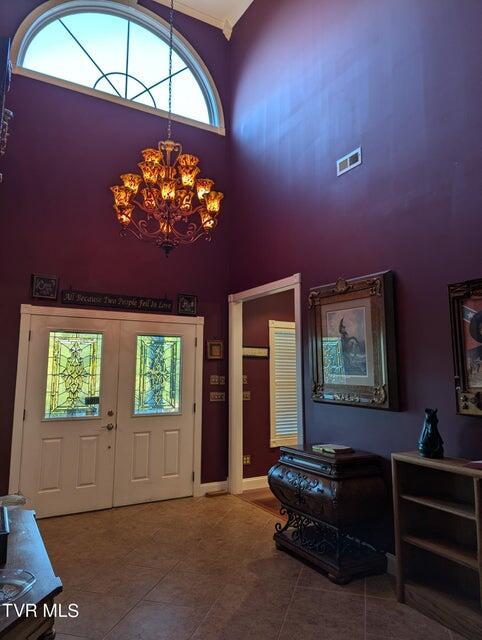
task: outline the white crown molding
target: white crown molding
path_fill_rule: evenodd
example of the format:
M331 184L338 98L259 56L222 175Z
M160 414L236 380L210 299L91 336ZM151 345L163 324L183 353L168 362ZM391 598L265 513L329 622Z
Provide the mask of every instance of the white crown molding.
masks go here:
M175 10L211 25L221 30L225 36L227 40L230 40L235 25L254 0L237 0L237 6L234 10L223 12L222 16L215 16L195 8L189 4L180 0L176 0L175 5ZM160 4L169 8L170 0L154 0ZM226 0L227 5L232 0Z
M223 30L225 27L225 20L213 16L198 10L178 0L175 1L175 11L179 12L199 20ZM170 0L154 0L159 4L168 7L170 6Z

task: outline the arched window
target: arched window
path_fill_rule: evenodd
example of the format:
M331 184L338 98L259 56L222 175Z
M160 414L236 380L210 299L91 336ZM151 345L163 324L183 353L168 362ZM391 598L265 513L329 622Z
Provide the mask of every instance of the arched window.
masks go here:
M166 112L168 108L169 62L168 25L153 12L110 0L71 0L67 2L46 2L48 8L41 13L36 11L24 21L13 43L13 58L16 66L27 73L42 74L43 79L57 79L75 88L81 86L117 101L125 101L132 106L142 106ZM213 82L203 62L183 37L176 33L174 39L172 86L173 113L181 118L212 126L219 130L224 127L219 97Z

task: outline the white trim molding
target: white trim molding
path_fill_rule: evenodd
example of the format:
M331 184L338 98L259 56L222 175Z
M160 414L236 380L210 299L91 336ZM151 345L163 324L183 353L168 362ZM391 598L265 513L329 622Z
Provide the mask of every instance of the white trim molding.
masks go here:
M160 323L165 322L175 324L204 325L204 317L196 316L192 317L188 316L164 315L123 311L110 311L98 310L94 308L56 307L47 307L25 304L21 304L21 313L22 317L25 315L31 316L36 315L62 317L91 318L110 320L128 320L140 322L155 322Z
M22 67L24 56L34 37L50 22L63 16L85 10L114 14L134 22L147 29L165 41L169 36L169 24L157 14L138 4L136 0L72 0L48 0L34 9L20 24L12 41L11 56L14 74L37 80L151 114L167 119L169 115L166 111L145 105L86 86ZM220 96L213 78L208 68L192 45L178 31L174 29L174 46L178 54L183 58L195 77L204 95L210 115L211 123L205 123L178 115L173 115L171 120L222 135L226 134L224 112Z
M200 491L199 496L204 496L208 493L211 493L223 491L227 491L228 487L228 483L226 479L226 481L221 481L208 483L204 483L200 485Z
M195 4L198 8L201 0L176 0L175 9L180 12L218 28L222 30L227 40L230 40L235 25L244 14L254 0L228 0L222 4L218 3L224 9L215 15L207 13L191 5ZM170 0L154 0L164 6L170 6Z
M239 494L243 492L243 366L242 362L243 340L243 302L293 289L294 293L295 321L296 325L297 373L298 419L298 443L303 443L304 436L303 423L302 353L301 326L301 274L296 274L286 278L241 292L229 295L228 299L229 305L229 434L229 476L228 480L230 493Z
M248 478L243 478L242 484L243 492L246 491L260 489L268 488L268 480L267 476L260 476L256 477Z

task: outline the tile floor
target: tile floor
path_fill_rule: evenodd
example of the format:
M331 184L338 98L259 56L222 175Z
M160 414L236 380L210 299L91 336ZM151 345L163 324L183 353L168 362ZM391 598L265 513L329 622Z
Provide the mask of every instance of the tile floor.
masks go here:
M59 619L57 623L58 640L314 640L462 640L444 628L395 601L392 581L388 576L374 577L339 588L310 568L274 547L272 535L276 518L266 511L233 496L215 498L185 499L44 520L39 522L52 561L64 584L60 602L78 604L80 612L78 619Z

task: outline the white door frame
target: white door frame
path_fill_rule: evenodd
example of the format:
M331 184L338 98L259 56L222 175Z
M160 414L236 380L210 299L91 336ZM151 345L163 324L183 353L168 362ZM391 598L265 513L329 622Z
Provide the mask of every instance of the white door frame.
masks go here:
M297 419L298 425L299 443L303 443L303 395L302 372L302 338L301 315L301 273L292 276L235 294L231 294L228 298L229 306L229 454L229 467L228 488L230 493L239 494L243 492L243 370L242 358L243 338L243 303L255 299L289 290L294 290L294 299L296 330L298 415Z
M194 456L193 465L194 475L193 496L199 496L204 494L201 488L201 454L202 432L202 396L203 374L203 341L204 317L190 317L114 311L102 311L94 309L81 309L62 307L45 307L29 305L21 305L21 314L14 411L10 466L9 493L19 493L23 434L23 417L25 404L30 330L32 316L36 315L75 318L90 318L111 320L194 325L196 330L195 363L195 382L194 399L196 406L196 411L194 417Z

